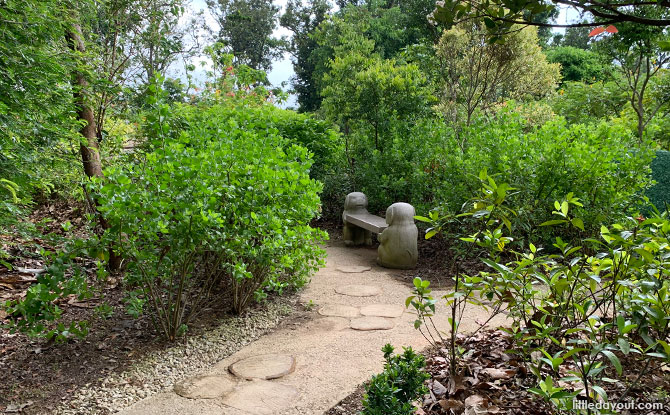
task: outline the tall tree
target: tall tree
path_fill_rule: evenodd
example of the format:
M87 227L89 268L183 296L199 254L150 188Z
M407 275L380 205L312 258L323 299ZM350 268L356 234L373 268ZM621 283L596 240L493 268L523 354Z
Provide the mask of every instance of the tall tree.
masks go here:
M507 98L523 99L529 97L540 97L551 93L555 88L560 76L559 65L549 63L538 44L537 34L535 28L526 28L515 32L509 42L492 44L487 42L487 34L483 23L469 22L445 31L436 49L442 80L440 109L454 125L470 124L476 111L485 111L495 104Z
M291 31L292 35L288 48L291 55L295 75L291 82L297 95L300 111L314 111L320 107L321 99L314 74L316 65L312 54L318 46L317 40L313 36L317 28L327 17L331 7L327 0L308 0L306 4L299 0L289 0L286 6L286 10L280 19L280 24Z
M619 72L620 76L614 78L620 89L626 93L637 118L637 136L642 139L646 127L653 118L659 115L665 115L669 112L670 95L667 84L668 77L663 77L661 83L655 82L670 67L670 52L663 51L660 45L660 41L667 38L669 34L668 29L663 27L648 26L632 23L622 23L617 25L618 33L614 36L608 36L596 41L595 50L610 56ZM651 7L638 10L635 12L648 19L659 19L670 18L670 11L659 12L658 8ZM655 95L655 99L651 100L649 95Z
M591 28L587 26L582 27L571 27L567 28L561 42L561 45L583 49L589 49L590 47L589 43L590 39L589 34ZM587 21L582 21L582 23L587 23Z
M273 59L280 57L283 52L285 42L272 36L273 32L277 26L278 15L280 10L278 6L273 5L272 0L206 0L209 8L217 18L220 26L219 37L229 48L234 55L237 63L246 65L254 69L270 71Z
M165 73L168 68L179 59L187 61L200 51L199 32L200 27L195 18L184 22L186 0L104 0L95 3L85 19L91 33L87 37L91 39L88 46L92 53L91 65L95 67L95 109L98 139L102 139L107 112L111 108L122 103L124 96L122 92L123 88L137 89L141 92L157 73Z

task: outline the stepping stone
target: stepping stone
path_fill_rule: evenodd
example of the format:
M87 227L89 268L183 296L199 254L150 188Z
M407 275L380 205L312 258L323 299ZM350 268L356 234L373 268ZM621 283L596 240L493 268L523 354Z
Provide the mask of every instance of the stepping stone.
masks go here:
M220 376L198 376L186 379L174 385L174 392L183 397L191 399L211 399L220 397L234 390L237 382L228 377Z
M339 317L350 318L359 316L359 312L358 308L352 306L344 305L335 304L331 305L326 305L322 307L318 310L318 313L323 316L334 317Z
M367 266L338 266L337 270L344 273L360 273L365 272L371 270L371 267Z
M401 317L404 311L403 307L401 305L391 304L374 304L362 307L361 308L360 313L364 316L374 316L379 317L394 318Z
M395 321L393 320L381 317L367 316L369 317L364 317L356 318L351 320L351 328L355 330L363 331L382 330L388 330L392 329L395 325Z
M250 357L239 361L230 365L229 369L231 373L240 378L249 380L256 379L263 379L267 380L279 378L291 373L295 370L296 361L294 357L289 355L275 354L264 354Z
M323 331L338 331L346 329L350 327L350 323L348 318L338 317L322 317L324 318L319 318L312 321L307 325L307 330L314 332Z
M298 395L298 391L293 387L263 380L256 380L241 385L233 392L225 397L222 402L225 405L237 409L246 413L257 415L269 415L279 413L293 403Z
M359 285L348 285L346 286L342 286L335 289L336 292L343 295L358 297L364 297L373 296L377 295L381 293L381 288L373 286Z

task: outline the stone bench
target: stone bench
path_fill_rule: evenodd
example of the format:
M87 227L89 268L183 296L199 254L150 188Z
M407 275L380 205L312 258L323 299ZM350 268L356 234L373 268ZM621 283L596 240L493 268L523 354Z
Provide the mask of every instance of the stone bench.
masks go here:
M410 269L415 267L418 257L418 250L417 246L418 230L414 222L415 209L407 203L395 203L388 207L385 218L370 214L367 210L368 202L366 195L360 192L353 192L346 196L343 214L343 238L346 246L372 246L372 233L378 234L379 245L377 263L383 267L399 269Z

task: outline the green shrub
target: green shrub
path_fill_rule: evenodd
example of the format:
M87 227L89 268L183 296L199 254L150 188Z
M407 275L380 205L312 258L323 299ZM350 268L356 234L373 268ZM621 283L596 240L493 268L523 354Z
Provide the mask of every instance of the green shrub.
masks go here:
M602 80L611 70L610 65L607 58L594 52L587 50L569 46L559 46L546 51L548 62L561 63L561 73L563 82L572 81L579 81L589 83Z
M107 179L100 188L100 209L110 226L108 236L114 239L121 255L128 261L126 279L128 286L136 289L129 304L136 310L147 304L165 336L172 339L185 330L188 323L205 305L222 305L227 297L231 298L234 310L239 313L253 301L263 298L268 291L302 286L321 262L323 251L317 246L325 234L307 225L318 212L320 184L308 176L311 161L307 150L281 137L255 109L216 105L211 107L178 107L174 116L180 123L167 122L173 117L168 107L160 106L159 115L150 126L149 136L153 137L152 150L140 156L138 163L106 169ZM211 295L220 287L229 287L229 295Z
M538 233L540 238L550 240L552 230L537 226L551 218L550 203L571 191L585 203L580 215L585 221L585 232L597 232L600 224L624 216L628 210L636 208L636 200L650 184L649 165L653 153L648 146L640 143L625 126L615 123L603 123L592 125L570 125L564 119L555 117L538 126L528 121L511 106L500 109L492 118L478 120L458 133L439 120L421 119L411 123L396 123L381 151L375 150L361 131L346 137L350 156L340 164L340 177L346 177L350 188L368 195L370 212L381 212L390 204L400 201L412 203L421 216L437 205L442 212L460 213L471 195L479 188L478 172L485 170L498 181L519 189L508 198L518 215L511 218L516 234L526 238ZM342 200L334 200L336 209L341 209ZM326 192L332 192L331 183L327 182ZM334 183L344 188L340 181Z
M573 245L567 241L565 228L556 228L552 254L530 242L524 250L511 250L506 243L516 236L510 229L505 218L511 211L506 205L509 187L506 183L498 185L483 173L481 195L474 209L466 214L479 219L483 226L479 232L463 240L488 249L488 256L482 259L489 269L474 276L463 276L465 288L458 293L464 304L472 304L476 292L489 302L494 314L504 312L513 323L506 329L516 342L515 352L530 363L531 372L537 377L538 387L529 390L552 402L560 410L571 410L574 398L581 394L594 401L608 401L606 384L626 381L628 387L622 396L617 396L619 402L655 369L670 362L670 346L667 341L670 330L670 223L667 212L646 218L638 214L600 228L595 238L585 238ZM576 215L582 205L581 200L570 193L553 204L554 218L543 226L560 225L582 230L584 221ZM433 315L435 301L426 290L415 290L415 296L409 298L422 319ZM427 218L434 227L427 235L443 231L442 218ZM416 282L417 288L428 288L420 280ZM453 297L447 295L443 297L449 304Z
M654 206L661 211L666 210L670 207L670 152L666 151L657 151L655 159L651 162L652 178L656 182L652 187L647 190L647 195Z
M415 413L415 407L411 404L428 391L423 382L431 377L424 371L425 359L422 355L416 354L411 348L405 348L402 355L393 355L394 349L389 343L382 348L386 362L383 372L372 377L371 381L365 387L366 392L363 402L363 415L410 415Z
M537 226L552 218L551 202L572 191L585 204L579 213L584 222L586 232L592 234L599 229L600 224L622 217L628 210L635 207L635 200L649 184L649 165L652 153L647 147L639 145L629 131L621 126L603 123L598 125L567 125L563 119L555 119L538 128L527 129L524 120L514 113L502 113L495 122L477 124L462 133L469 138L461 151L454 137L449 137L446 147L452 151L441 154L435 198L442 203L442 210L458 213L479 186L478 175L480 171L486 171L499 182L507 183L517 190L509 196L508 202L517 213L511 220L517 236L528 238L535 234L546 241L553 231Z

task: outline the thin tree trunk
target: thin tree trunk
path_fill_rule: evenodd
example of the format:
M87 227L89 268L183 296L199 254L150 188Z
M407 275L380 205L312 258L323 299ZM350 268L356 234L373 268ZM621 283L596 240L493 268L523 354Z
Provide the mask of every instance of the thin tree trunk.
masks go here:
M77 107L77 117L85 123L80 132L83 138L80 143L80 152L82 159L84 171L88 178L99 177L104 177L102 170L101 160L97 138L96 121L94 113L87 98L89 84L83 72L75 69L73 74L74 92L74 100ZM67 31L66 36L69 46L75 53L82 54L86 51L80 24L73 23L69 31ZM109 253L109 259L108 266L110 270L116 270L120 269L121 259L110 246ZM98 204L97 200L94 196L92 209L95 209L100 225L103 230L109 229L109 225L106 220L101 216L97 210Z

